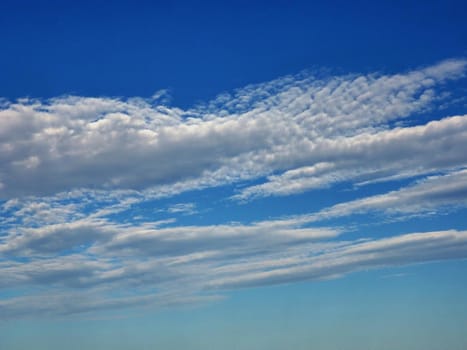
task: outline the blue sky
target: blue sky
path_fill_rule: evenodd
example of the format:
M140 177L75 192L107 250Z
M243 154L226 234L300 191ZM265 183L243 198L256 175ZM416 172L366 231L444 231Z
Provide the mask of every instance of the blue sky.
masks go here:
M177 349L368 349L461 349L467 346L463 325L467 324L467 152L467 45L466 7L462 1L317 3L296 1L171 3L145 2L82 3L5 1L0 4L0 29L3 34L0 62L0 349L151 349L156 348Z

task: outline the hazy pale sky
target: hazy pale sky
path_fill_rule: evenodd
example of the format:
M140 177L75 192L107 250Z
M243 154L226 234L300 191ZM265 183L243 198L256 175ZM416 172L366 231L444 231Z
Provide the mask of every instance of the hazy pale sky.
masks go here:
M265 1L207 2L1 2L0 30L3 35L0 71L0 349L176 349L465 349L467 345L467 97L467 7L462 1L346 2Z

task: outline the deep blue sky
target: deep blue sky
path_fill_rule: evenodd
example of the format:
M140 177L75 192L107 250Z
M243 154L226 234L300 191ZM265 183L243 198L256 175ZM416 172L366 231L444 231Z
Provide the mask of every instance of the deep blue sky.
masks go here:
M319 2L308 1L160 2L125 2L3 1L0 5L0 31L2 35L2 54L0 58L0 95L7 98L28 97L51 97L64 94L75 94L87 96L150 96L159 89L170 89L175 105L186 106L211 98L221 92L312 68L330 68L337 71L356 72L379 70L396 71L433 63L446 58L466 56L467 27L465 20L467 6L464 1L366 1L341 1Z

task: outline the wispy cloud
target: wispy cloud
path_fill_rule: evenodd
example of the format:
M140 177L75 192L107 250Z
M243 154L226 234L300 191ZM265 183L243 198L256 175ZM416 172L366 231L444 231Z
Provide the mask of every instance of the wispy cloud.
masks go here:
M361 270L463 258L467 257L467 232L455 230L407 234L388 238L352 241L338 240L325 241L326 233L321 238L318 231L311 235L301 231L286 233L292 236L303 236L302 244L290 244L294 238L259 248L270 239L256 237L253 233L244 237L246 247L251 245L255 249L243 249L241 245L231 243L220 245L218 238L199 227L199 238L205 243L190 245L190 252L186 251L186 238L176 239L166 249L166 254L152 253L136 242L130 249L136 249L146 255L142 258L140 254L123 254L111 246L101 246L102 258L90 258L89 253L55 257L55 259L39 259L26 262L0 262L3 277L1 287L19 289L27 287L37 290L54 289L53 295L47 294L48 301L44 303L45 294L8 298L0 302L3 317L18 317L25 313L66 314L88 312L103 309L164 305L170 303L208 301L211 294L238 288L334 278ZM152 234L144 243L156 245L161 239ZM226 228L218 227L218 234ZM70 303L70 297L77 302Z
M414 233L389 238L349 244L323 253L316 256L312 254L305 254L282 264L274 259L275 265L264 268L268 264L262 263L262 267L255 269L250 266L241 273L230 273L229 268L225 270L227 277L222 277L209 283L210 288L234 288L293 282L307 280L317 280L338 277L353 272L365 269L373 269L379 267L399 266L409 264L441 260L465 258L467 254L467 231L453 231Z
M462 170L444 175L432 176L422 180L414 184L395 191L342 203L324 209L309 217L310 220L320 220L357 214L363 214L371 212L383 213L387 215L422 214L439 211L443 208L450 209L467 206L467 170Z
M178 204L171 205L167 210L168 213L177 214L192 215L196 213L197 213L196 204L194 203L176 203Z

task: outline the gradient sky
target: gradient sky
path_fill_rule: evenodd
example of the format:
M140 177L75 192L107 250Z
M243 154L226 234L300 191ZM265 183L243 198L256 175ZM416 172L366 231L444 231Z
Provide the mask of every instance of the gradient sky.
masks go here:
M2 51L0 58L0 349L107 349L118 350L141 349L304 349L466 349L467 315L467 7L463 1L317 2L294 1L176 2L54 2L1 1L0 8Z

